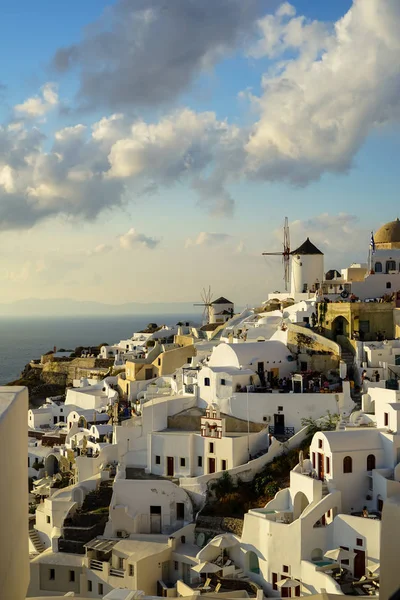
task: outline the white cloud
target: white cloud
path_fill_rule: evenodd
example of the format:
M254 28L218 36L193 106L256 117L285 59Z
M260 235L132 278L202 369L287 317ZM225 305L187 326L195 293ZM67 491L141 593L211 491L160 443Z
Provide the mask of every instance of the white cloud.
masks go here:
M296 184L304 184L320 177L323 172L346 172L352 165L353 158L371 130L384 124L398 121L400 116L400 39L398 35L400 24L400 3L396 0L354 0L352 7L344 17L330 30L315 22L310 23L301 17L277 15L263 19L260 23L261 30L272 34L268 37L263 36L252 50L255 55L282 56L283 61L263 77L263 93L254 103L261 116L254 126L245 149L247 154L246 171L248 176L274 180L287 180ZM288 48L295 53L294 59L284 53Z
M355 215L345 213L333 214L323 213L312 218L304 220L298 220L294 221L289 224L290 229L291 247L293 250L304 242L307 237L323 252L327 255L327 260L334 260L339 257L341 262L351 256L350 262L357 259L365 261L367 257L370 239L368 232L359 223L359 218ZM282 241L282 229L274 232L276 238Z
M112 246L103 243L98 245L93 249L87 251L87 255L90 256L104 254L109 252L112 250Z
M38 117L42 117L57 105L59 100L58 97L57 86L53 83L46 83L41 89L41 95L37 95L27 99L21 104L15 105L14 110L18 113L33 118Z
M203 231L199 233L197 237L193 238L188 238L185 243L186 248L193 246L217 246L225 243L231 240L232 236L228 234L224 233L212 233Z
M152 237L146 236L145 234L137 232L135 228L131 228L127 233L120 236L119 238L120 246L125 250L130 250L138 246L144 247L148 249L154 249L160 242L160 240Z

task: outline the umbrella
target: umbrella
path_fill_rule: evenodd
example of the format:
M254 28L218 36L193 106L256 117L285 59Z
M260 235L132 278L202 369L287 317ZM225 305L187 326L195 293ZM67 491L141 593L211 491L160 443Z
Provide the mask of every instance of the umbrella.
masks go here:
M379 575L380 571L380 563L372 563L368 564L368 570L372 573L376 575Z
M207 562L203 562L191 568L193 569L192 570L200 574L203 573L207 574L209 573L213 573L217 572L221 570L221 567L213 563Z
M357 553L341 548L337 548L332 550L327 551L324 555L324 557L340 562L344 560L350 560L355 558L356 554Z
M286 589L295 588L299 586L301 582L288 578L286 578L281 580L276 583L276 586L281 589L285 588Z
M237 543L236 539L232 537L226 536L228 535L225 535L214 538L209 544L217 548L223 549L232 547L236 545Z

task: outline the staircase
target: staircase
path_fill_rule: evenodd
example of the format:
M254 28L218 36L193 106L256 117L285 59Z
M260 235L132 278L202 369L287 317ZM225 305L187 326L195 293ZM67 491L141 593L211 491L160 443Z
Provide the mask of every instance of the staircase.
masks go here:
M44 545L40 539L38 532L34 529L29 529L29 537L35 549L38 554L42 553L45 549Z

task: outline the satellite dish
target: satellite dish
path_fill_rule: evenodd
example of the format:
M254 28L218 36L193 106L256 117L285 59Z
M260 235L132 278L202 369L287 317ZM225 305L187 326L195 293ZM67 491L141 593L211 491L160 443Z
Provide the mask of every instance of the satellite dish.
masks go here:
M205 534L202 532L197 535L196 543L198 547L203 547L205 542Z

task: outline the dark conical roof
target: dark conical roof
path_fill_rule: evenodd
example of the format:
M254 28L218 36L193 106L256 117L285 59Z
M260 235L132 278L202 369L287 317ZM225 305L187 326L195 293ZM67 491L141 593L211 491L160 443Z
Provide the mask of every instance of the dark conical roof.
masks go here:
M212 302L211 304L233 304L232 302L228 300L224 297L219 297L219 298Z
M306 241L300 246L295 250L290 253L293 255L297 254L302 255L317 255L315 254L323 255L323 252L322 252L312 243L308 237L307 237Z

